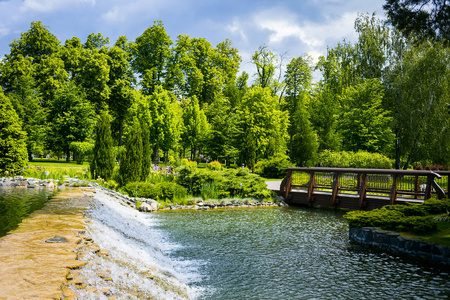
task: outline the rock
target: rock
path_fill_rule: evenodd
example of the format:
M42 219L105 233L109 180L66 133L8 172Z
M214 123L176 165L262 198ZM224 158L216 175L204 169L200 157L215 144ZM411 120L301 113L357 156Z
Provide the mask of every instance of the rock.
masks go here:
M155 207L147 203L141 203L139 207L139 211L144 212L150 212L155 211L157 210L157 206L155 210Z
M47 243L67 243L68 241L65 237L57 236L54 237L46 240L44 241Z

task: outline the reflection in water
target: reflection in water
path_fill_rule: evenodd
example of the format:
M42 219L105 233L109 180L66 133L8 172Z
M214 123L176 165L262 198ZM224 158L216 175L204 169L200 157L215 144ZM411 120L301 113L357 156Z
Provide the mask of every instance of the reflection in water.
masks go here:
M38 189L16 188L0 188L0 237L5 235L10 231L16 229L24 217L32 212L41 208L53 194L55 190L47 189Z

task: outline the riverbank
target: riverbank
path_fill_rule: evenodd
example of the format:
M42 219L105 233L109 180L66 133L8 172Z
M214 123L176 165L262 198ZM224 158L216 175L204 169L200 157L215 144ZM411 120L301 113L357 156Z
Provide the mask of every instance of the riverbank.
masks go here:
M85 231L85 223L87 219L83 214L92 201L92 190L80 188L72 189L67 188L51 199L44 207L25 218L18 228L0 239L0 299L73 299L76 295L70 290L63 287L68 283L66 277L69 273L87 263L77 259L76 251Z

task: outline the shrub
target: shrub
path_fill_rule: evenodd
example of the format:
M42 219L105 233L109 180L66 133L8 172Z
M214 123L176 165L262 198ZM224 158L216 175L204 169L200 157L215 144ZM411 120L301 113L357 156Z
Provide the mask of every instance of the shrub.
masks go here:
M291 166L288 156L283 154L279 154L274 157L267 159L260 160L255 166L255 172L261 176L267 178L283 178L285 175L284 170Z
M149 183L143 182L132 182L125 185L124 189L127 194L133 197L148 198L159 200L171 201L185 199L187 195L187 189L173 182L160 182L156 184Z
M211 162L207 164L207 168L211 170L221 170L222 168L222 167L220 163L221 162L215 161L211 161Z
M364 151L359 151L355 153L350 151L335 152L328 150L319 153L319 161L322 166L327 167L355 168L367 168L388 169L392 167L392 161L387 157L381 154L377 153L371 153Z

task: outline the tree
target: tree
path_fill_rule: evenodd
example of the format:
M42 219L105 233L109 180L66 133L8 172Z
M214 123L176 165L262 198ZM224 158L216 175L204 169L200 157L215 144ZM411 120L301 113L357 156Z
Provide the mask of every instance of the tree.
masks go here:
M450 41L450 4L445 0L387 0L383 8L385 10L389 20L394 26L408 36L411 36L418 39L429 39L441 41L448 45Z
M132 49L134 58L132 65L133 69L138 73L142 81L143 91L150 96L155 90L156 86L164 84L166 80L165 78L167 69L167 64L170 57L170 47L173 43L165 30L163 23L160 21L155 21L153 26L148 28L141 36L137 37Z
M271 157L276 154L285 152L286 148L286 132L288 124L287 115L279 110L277 96L273 95L270 89L257 86L250 89L243 99L242 104L237 110L238 122L238 129L239 133L236 146L240 151L240 160L250 168L253 169L258 160Z
M368 79L362 83L348 88L341 98L342 108L342 112L339 118L339 127L344 140L344 150L357 152L358 150L362 150L374 153L379 153L388 154L394 137L391 129L392 119L389 111L382 109L382 99L384 95L381 83L378 79Z
M113 145L113 141L111 133L110 122L110 117L106 111L103 111L98 118L95 129L95 144L93 152L93 158L90 164L91 177L95 179L99 177L105 180L108 180L112 178L113 173L115 165L115 158Z
M401 61L391 68L388 75L387 96L386 105L392 110L394 119L395 149L396 168L407 168L412 162L419 162L428 163L427 159L435 163L450 164L450 143L448 138L450 129L450 119L448 113L448 102L450 91L449 85L450 79L450 49L439 43L425 43L408 48Z
M126 140L125 145L125 151L120 161L120 167L119 171L121 176L122 185L132 182L138 181L141 179L142 165L142 157L143 153L142 142L142 131L138 120L134 118L132 129L129 134Z
M9 99L4 94L0 87L0 172L9 171L13 170L17 171L24 167L28 161L27 159L26 138L26 134L22 129L20 120L13 107Z
M151 156L152 152L151 150L149 124L144 120L141 120L140 125L141 123L142 135L142 162L141 181L145 181L147 178L150 172L151 162L152 164Z
M89 137L92 131L94 112L92 105L86 100L85 95L73 82L69 82L56 91L54 100L49 107L47 139L48 147L53 150L63 152L66 156L66 160L70 162L70 144L73 142L83 142Z
M201 110L196 96L191 99L186 99L184 103L183 115L182 116L184 128L181 138L184 147L190 147L191 151L191 159L197 158L199 146L206 141L206 137L208 136L209 129L209 125L207 121L206 116L203 110Z

